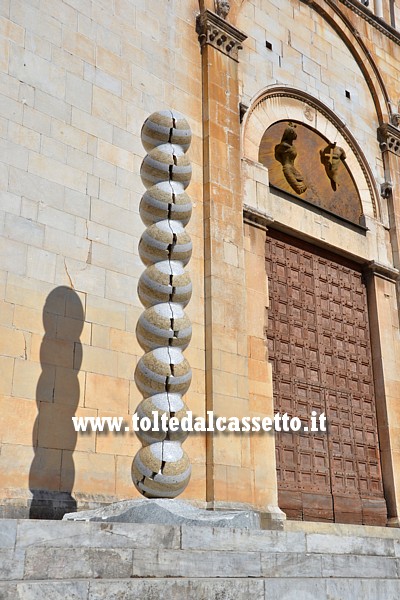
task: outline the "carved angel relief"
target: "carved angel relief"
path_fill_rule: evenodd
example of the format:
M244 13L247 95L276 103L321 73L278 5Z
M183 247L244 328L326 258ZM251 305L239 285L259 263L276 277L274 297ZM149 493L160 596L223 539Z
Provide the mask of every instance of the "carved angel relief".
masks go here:
M304 202L316 206L355 224L360 224L363 211L360 195L343 148L329 140L308 124L286 120L282 120L274 123L265 130L260 142L258 159L268 170L270 187L296 196ZM381 128L380 143L388 146L388 150L395 152L390 146L394 131L399 131L393 125L387 124L385 131ZM399 156L400 154L400 134L399 137Z
M346 158L345 150L334 143L330 144L320 151L321 162L324 166L327 175L331 181L331 186L334 191L336 191L338 184L337 180L338 176L338 172L340 167L342 163Z
M285 129L280 144L275 146L275 157L282 165L284 175L287 181L296 193L302 194L307 190L307 186L301 173L294 167L294 162L297 156L297 151L292 142L297 139L297 134L292 123L289 123Z

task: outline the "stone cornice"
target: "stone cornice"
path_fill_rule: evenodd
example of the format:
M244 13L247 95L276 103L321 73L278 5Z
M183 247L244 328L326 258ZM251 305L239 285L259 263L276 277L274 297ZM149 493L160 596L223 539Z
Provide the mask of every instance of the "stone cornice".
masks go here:
M210 10L207 9L197 16L196 23L196 29L199 41L202 49L205 45L210 45L229 57L238 62L238 52L242 47L242 42L248 37L244 33Z
M391 152L400 157L400 129L397 127L389 123L384 123L379 127L377 131L378 139L382 152L387 151Z
M394 28L379 17L375 16L371 11L359 2L359 0L338 0L344 5L349 8L364 19L370 24L392 40L396 43L400 45L400 33Z
M380 263L375 261L371 261L366 265L365 270L366 272L393 282L399 281L400 274L399 270L389 266Z
M267 232L269 226L274 222L274 219L270 216L262 212L255 208L245 204L243 207L243 218L244 222L252 225Z

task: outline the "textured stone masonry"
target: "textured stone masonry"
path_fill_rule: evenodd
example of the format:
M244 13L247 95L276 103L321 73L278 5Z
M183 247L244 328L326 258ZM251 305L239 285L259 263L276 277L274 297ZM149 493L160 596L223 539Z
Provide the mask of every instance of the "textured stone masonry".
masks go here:
M302 531L287 524L287 531L256 531L202 527L175 527L146 524L1 520L0 534L0 600L23 600L64 598L82 600L114 599L123 600L142 594L146 598L216 600L221 597L234 600L251 597L268 600L279 595L286 600L313 598L343 600L352 598L396 600L400 592L400 533L394 530L348 526L326 526L312 525Z

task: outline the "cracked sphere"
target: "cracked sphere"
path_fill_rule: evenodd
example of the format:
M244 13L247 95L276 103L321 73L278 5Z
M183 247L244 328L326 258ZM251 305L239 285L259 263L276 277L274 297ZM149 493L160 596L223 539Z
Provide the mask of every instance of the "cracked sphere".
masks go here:
M191 179L192 169L190 161L180 146L167 143L157 147L150 151L143 160L140 171L141 180L147 189L158 183L164 181L172 181L181 183L185 189L189 184Z
M160 221L170 219L181 222L185 227L191 218L192 208L192 203L188 194L186 193L182 184L177 182L163 181L149 188L142 197L139 208L140 216L145 225L148 226Z
M149 152L154 148L166 143L179 145L186 152L190 145L191 141L191 130L189 124L184 116L179 112L172 110L163 110L152 113L144 122L141 132L141 137L142 143L146 151Z
M142 495L149 498L174 498L183 492L189 481L191 473L191 467L189 459L179 442L169 441L155 443L141 448L134 458L132 466L132 479L135 486Z
M171 430L163 431L161 419L165 414L167 419L166 424L168 425L170 418L177 417L180 422L183 417L186 417L189 409L183 400L180 394L162 393L150 397L143 400L138 406L136 412L139 420L147 416L152 424L155 418L153 413L157 414L159 425L159 431L151 429L147 431L138 430L136 434L144 446L166 440L184 442L189 433L179 428L176 432Z
M179 348L167 347L162 347L151 351L142 356L138 362L136 367L134 376L136 384L139 390L145 398L155 394L163 392L185 394L190 385L192 375L189 363L185 358Z
M138 293L140 301L146 308L161 303L175 302L186 306L190 300L192 292L192 285L189 274L185 271L181 263L173 261L162 261L147 267L140 277L138 284Z
M166 260L180 261L184 266L189 262L192 252L192 243L189 235L179 221L168 220L164 220L149 226L143 233L140 240L138 249L141 260L147 265Z
M147 352L156 348L164 346L180 347L183 351L188 345L190 341L192 333L192 329L191 322L181 306L175 303L161 303L147 309L140 316L137 324L136 333L138 341L142 348Z

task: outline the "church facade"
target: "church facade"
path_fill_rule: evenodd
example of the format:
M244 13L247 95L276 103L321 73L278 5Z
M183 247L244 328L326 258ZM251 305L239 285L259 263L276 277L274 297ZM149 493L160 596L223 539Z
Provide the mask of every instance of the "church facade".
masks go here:
M194 246L188 269L194 290L186 311L192 323L192 339L184 354L191 366L193 380L184 400L196 416L273 417L276 412L299 418L307 428L312 414L326 414L327 431L191 434L183 444L192 464L192 476L182 498L211 509L253 507L270 523L280 518L398 527L400 504L400 313L399 308L400 228L400 5L399 1L317 0L147 1L142 0L3 1L1 10L0 194L0 516L59 517L66 512L139 496L131 477L132 461L141 444L131 432L75 432L71 417L122 417L129 423L141 398L133 374L143 352L135 333L142 307L136 290L143 268L137 248L145 227L138 212L145 189L139 173L145 154L140 131L149 114L167 109L184 115L193 133L190 148L192 217L186 228Z

